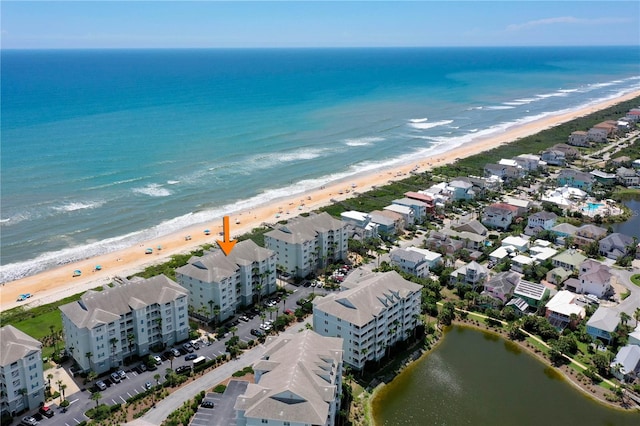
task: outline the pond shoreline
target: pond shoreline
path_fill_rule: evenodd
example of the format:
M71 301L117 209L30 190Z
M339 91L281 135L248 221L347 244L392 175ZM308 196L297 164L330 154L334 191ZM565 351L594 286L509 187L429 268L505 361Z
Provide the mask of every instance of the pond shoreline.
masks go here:
M508 338L503 330L497 330L474 320L464 320L456 319L451 326L442 329L438 329L437 338L427 350L423 350L422 354L416 358L413 353L402 363L402 367L396 371L394 378L400 375L409 367L429 356L444 340L449 332L455 327L474 330L489 334L507 342L514 344L520 350L526 353L548 368L552 369L553 373L557 374L557 378L568 383L581 394L588 397L590 401L613 411L628 413L640 412L640 407L634 406L623 406L620 402L616 403L606 400L605 395L612 392L600 386L592 383L587 379L582 383L576 378L577 373L567 365L556 367L539 351L525 340L521 341L515 341ZM370 419L373 426L379 425L374 415L374 402L389 381L376 385L367 396L365 403L365 411Z

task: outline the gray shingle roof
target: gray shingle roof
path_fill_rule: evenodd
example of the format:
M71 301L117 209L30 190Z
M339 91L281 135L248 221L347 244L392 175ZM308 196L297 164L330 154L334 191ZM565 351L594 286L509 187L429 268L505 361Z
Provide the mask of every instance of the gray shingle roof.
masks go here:
M7 326L0 328L0 344L2 345L2 349L0 352L0 366L7 366L30 354L34 351L40 351L42 346L40 342L11 325L7 325Z
M349 283L350 288L339 293L333 293L324 297L313 299L314 308L332 315L355 325L363 326L369 322L386 309L388 305L393 304L412 293L421 291L421 286L403 279L396 271L370 274L363 277L360 281L353 284Z
M81 296L81 300L58 307L78 328L86 328L91 329L99 325L115 321L133 309L138 309L155 303L164 304L183 296L188 296L188 291L164 275L160 275L151 278L133 281L127 281L123 284L110 288L106 288L102 291L89 290Z
M488 233L488 229L480 222L477 220L472 220L465 223L459 225L455 225L451 227L453 229L459 232L467 231L475 234L484 236Z
M255 262L261 262L273 255L273 251L259 246L251 240L244 240L236 244L227 257L223 252L218 250L200 257L192 257L188 264L176 269L176 272L207 283L220 282L235 275L239 269L239 265L249 265Z
M531 215L530 218L533 218L543 220L553 220L557 219L557 215L555 213L547 211L541 211Z
M588 321L586 325L592 327L608 332L614 332L619 324L619 312L611 308L605 307L599 307L594 313Z
M346 225L341 221L334 218L326 212L317 214L313 214L307 217L298 216L290 219L287 224L280 227L265 234L266 236L292 244L298 244L315 240L316 236L318 232L323 232L342 229Z
M617 233L613 233L600 240L600 244L610 244L615 247L621 248L625 248L633 244L633 238L625 234Z
M269 338L266 344L267 348L262 360L257 361L253 367L256 372L263 372L257 384L249 384L245 393L239 396L234 407L237 410L245 410L245 417L311 424L325 424L329 413L329 405L336 398L335 373L343 361L342 338L324 337L310 330L299 333L283 335Z
M424 255L420 253L415 251L399 248L391 251L390 255L392 260L401 259L414 263L418 263L424 260Z

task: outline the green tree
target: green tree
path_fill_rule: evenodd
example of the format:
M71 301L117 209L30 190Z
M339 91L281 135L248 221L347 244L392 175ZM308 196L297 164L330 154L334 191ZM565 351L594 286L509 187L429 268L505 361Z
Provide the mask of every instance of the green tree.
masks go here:
M99 402L102 397L102 396L101 392L95 392L91 395L90 399L96 402L96 409L99 405Z

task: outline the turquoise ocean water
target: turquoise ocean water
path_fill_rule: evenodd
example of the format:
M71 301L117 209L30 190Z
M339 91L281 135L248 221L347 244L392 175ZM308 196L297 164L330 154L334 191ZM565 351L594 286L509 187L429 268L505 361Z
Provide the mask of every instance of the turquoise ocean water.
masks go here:
M287 195L320 186L331 181L447 150L481 136L486 136L555 113L568 111L640 89L640 53L637 48L600 47L596 48L310 49L1 51L1 128L0 283L85 257L104 253Z

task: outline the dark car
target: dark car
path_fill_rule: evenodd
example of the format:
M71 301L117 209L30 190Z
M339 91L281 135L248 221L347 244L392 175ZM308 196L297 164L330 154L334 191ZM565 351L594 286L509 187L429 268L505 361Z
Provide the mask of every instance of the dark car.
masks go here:
M207 400L203 400L201 404L201 407L206 408L214 408L214 402L212 401Z
M54 412L53 411L50 407L46 406L43 406L39 408L39 413L48 418L50 418L54 416Z
M192 354L188 354L185 356L185 360L188 361L196 359L198 356L197 354L193 353Z
M189 374L191 371L191 366L187 365L183 366L180 366L175 369L175 372L178 374Z
M258 329L251 329L250 333L254 336L259 337L260 337L264 336L264 332Z
M147 367L144 363L139 365L134 369L139 373L141 373L147 371Z

